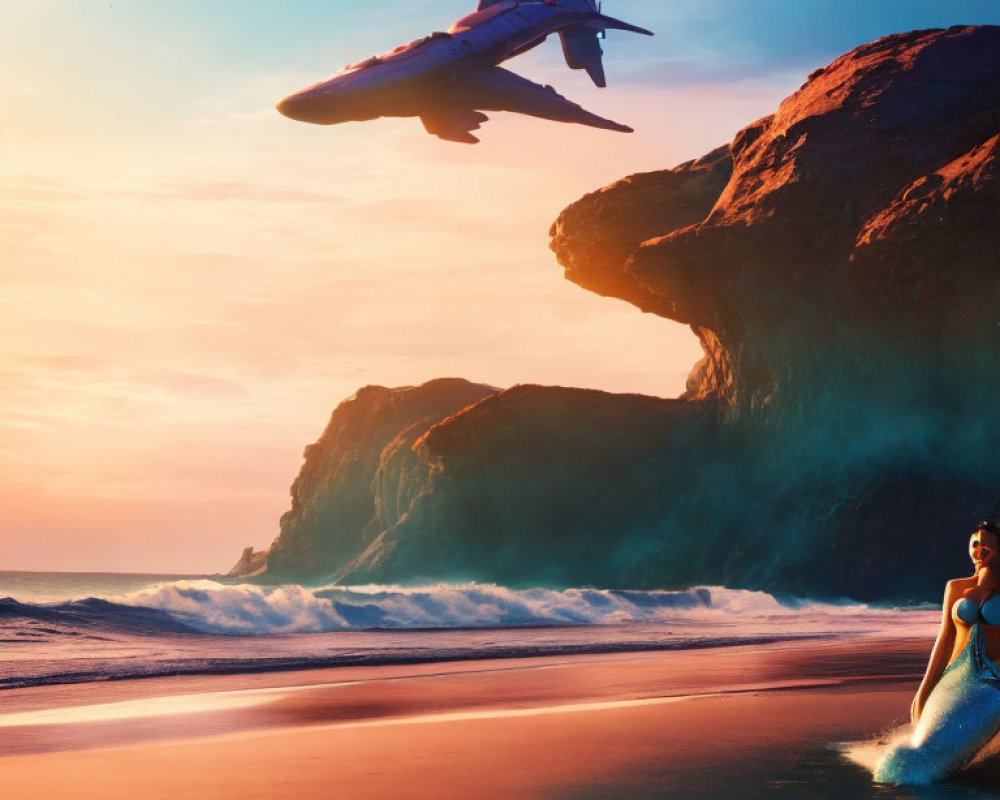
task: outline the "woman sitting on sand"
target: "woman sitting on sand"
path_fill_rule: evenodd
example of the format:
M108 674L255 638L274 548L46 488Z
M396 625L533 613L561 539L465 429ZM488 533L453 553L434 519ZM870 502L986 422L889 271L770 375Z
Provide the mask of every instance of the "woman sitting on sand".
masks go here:
M969 539L969 553L975 569L973 576L949 581L945 592L941 626L925 675L911 706L911 716L914 732L910 740L887 751L876 766L875 779L882 782L912 784L929 783L948 776L965 766L1000 729L1000 669L995 662L1000 656L1000 532L994 523L987 521L980 524Z

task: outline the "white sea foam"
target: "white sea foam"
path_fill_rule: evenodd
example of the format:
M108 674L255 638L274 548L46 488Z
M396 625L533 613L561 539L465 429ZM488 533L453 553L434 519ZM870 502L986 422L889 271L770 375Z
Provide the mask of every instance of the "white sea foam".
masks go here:
M731 626L740 636L826 632L925 632L936 611L877 608L855 603L817 603L805 601L780 601L768 593L715 587L699 587L684 591L626 591L587 589L534 589L516 590L490 584L444 584L410 587L372 585L308 588L296 585L273 587L250 585L225 585L207 579L157 584L112 600L127 605L159 609L191 627L207 633L245 635L324 632L371 629L458 628L491 628L554 625L597 625L639 623L667 624L676 627Z
M860 741L838 743L835 747L844 758L869 772L874 773L876 765L881 757L887 750L900 744L912 736L912 727L908 724L884 732L879 736Z

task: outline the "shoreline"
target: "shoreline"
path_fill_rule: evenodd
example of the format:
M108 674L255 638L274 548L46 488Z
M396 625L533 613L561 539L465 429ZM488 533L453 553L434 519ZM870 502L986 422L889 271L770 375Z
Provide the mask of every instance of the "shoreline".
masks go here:
M0 758L5 800L132 800L136 797L265 800L335 791L344 798L591 798L702 797L737 792L727 781L772 770L785 763L789 752L811 752L838 776L860 781L865 771L831 749L838 743L875 738L904 721L926 657L928 641L857 636L739 647L344 668L232 676L190 676L13 689L0 692Z
M703 642L599 642L583 644L564 644L454 648L442 653L419 653L391 654L378 652L366 653L295 656L252 656L245 658L217 659L208 667L205 658L176 659L147 665L130 672L117 673L103 670L121 668L121 661L94 658L98 666L90 670L25 676L0 674L0 692L51 686L147 680L180 676L201 677L291 673L330 669L371 668L505 660L518 661L526 659L689 651L803 642L837 638L841 634L792 634L783 636L734 637ZM216 635L193 633L188 641L205 641L218 650L225 641ZM534 626L501 629L505 631L566 631L568 626ZM475 629L435 629L427 630L407 630L404 634L429 633L482 632ZM587 632L600 632L601 626L577 626ZM338 634L295 634L300 637L323 636L332 637ZM366 631L351 634L378 634L384 631ZM270 643L279 642L279 636L269 636ZM394 635L400 635L400 631L389 631Z
M763 673L779 689L781 680L800 680L810 678L885 679L888 675L920 681L932 641L926 637L889 637L865 633L797 636L732 644L715 642L695 647L608 645L614 649L576 650L549 653L529 650L514 654L483 651L454 658L451 653L376 662L286 665L251 662L236 672L223 671L216 668L149 675L113 675L82 681L53 680L45 683L0 687L0 715L27 710L163 696L175 691L184 694L323 685L333 682L368 682L487 672L560 667L597 662L665 660L668 665L658 677L663 687L678 691L723 691L737 687L748 674ZM873 650L881 654L876 658L870 657Z

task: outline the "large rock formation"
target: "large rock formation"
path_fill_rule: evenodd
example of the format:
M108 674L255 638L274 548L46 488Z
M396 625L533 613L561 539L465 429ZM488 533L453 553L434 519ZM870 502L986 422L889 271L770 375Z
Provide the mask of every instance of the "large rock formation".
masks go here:
M627 299L641 309L691 325L706 351L678 401L552 388L514 387L410 435L391 489L370 470L322 484L321 497L347 505L367 498L348 526L319 521L300 537L285 527L272 550L265 577L330 575L347 581L447 578L643 587L714 583L814 595L933 600L942 578L963 570L964 532L1000 501L1000 466L992 439L1000 433L1000 405L995 398L1000 360L1000 27L965 27L892 36L856 49L815 73L775 113L740 132L731 144L674 169L626 178L567 207L553 227L553 248L571 280L592 291ZM300 475L292 513L305 506ZM369 512L381 501L393 510L383 519Z
M280 519L280 534L266 554L266 568L249 573L238 563L232 572L237 575L262 574L269 580L324 580L339 567L362 553L382 532L396 524L406 513L414 497L425 489L431 469L411 450L415 440L436 423L498 391L494 388L457 379L438 379L417 387L390 389L368 385L338 406L319 440L304 451L305 464L291 487L292 506Z
M431 580L444 578L487 579L509 585L584 585L598 581L653 586L660 577L642 555L644 536L638 542L629 529L640 519L645 527L658 525L661 495L674 495L689 482L686 464L696 457L700 442L712 424L712 416L675 400L556 387L518 386L488 398L428 430L414 445L418 458L432 470L427 489L416 496L406 516L337 574L350 582ZM659 462L665 452L676 457Z

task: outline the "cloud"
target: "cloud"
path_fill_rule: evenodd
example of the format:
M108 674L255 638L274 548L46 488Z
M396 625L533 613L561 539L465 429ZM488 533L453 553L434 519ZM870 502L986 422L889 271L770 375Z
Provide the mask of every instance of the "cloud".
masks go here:
M305 205L320 205L326 208L336 208L350 201L344 194L312 190L306 187L269 185L264 183L234 180L201 180L188 178L167 180L140 190L125 192L108 192L109 197L140 197L152 200L165 200L188 201L200 203L238 202L244 204Z
M36 175L12 175L0 182L0 203L7 205L33 204L38 203L53 204L82 201L90 195L81 186L47 176L43 177Z

